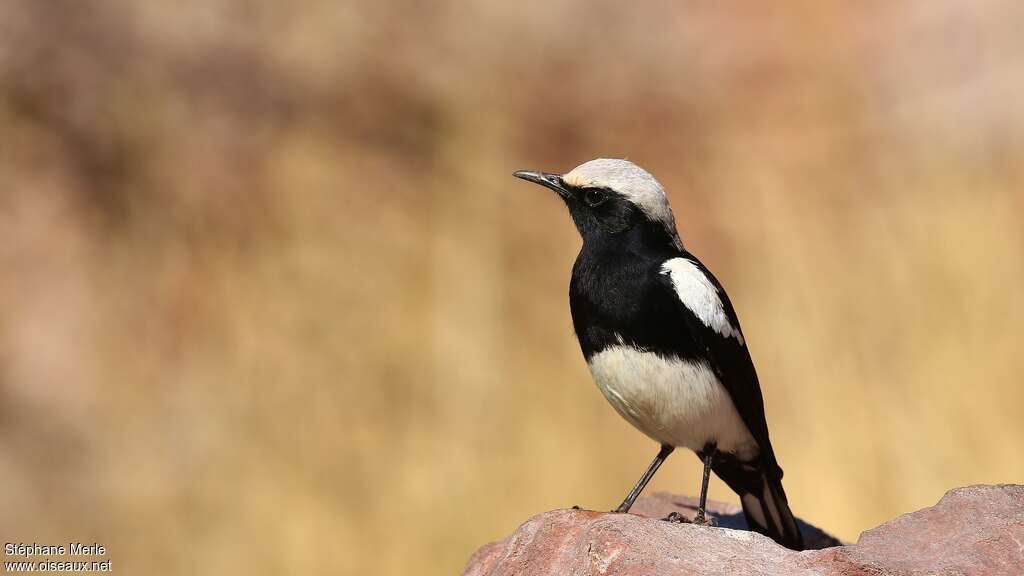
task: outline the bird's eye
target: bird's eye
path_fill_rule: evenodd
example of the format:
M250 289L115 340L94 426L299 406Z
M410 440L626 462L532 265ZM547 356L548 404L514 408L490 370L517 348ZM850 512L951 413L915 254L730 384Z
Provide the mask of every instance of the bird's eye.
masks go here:
M584 199L585 203L592 207L599 205L605 201L607 197L603 190L595 188L585 190Z

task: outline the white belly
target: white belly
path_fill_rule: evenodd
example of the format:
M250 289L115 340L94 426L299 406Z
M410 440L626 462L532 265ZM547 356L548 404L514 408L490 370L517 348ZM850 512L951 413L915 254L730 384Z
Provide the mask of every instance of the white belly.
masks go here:
M657 442L699 451L710 442L716 443L719 450L735 453L745 460L752 457L760 450L739 415L728 393L706 363L666 359L650 352L641 351L631 346L621 345L609 347L591 358L588 365L600 390L621 416Z

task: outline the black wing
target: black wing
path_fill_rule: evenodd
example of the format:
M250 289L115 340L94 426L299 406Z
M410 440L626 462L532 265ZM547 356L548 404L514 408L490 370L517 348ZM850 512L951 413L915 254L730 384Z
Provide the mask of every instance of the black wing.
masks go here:
M774 454L770 441L764 410L763 398L755 369L745 342L734 336L725 336L707 326L679 300L675 287L669 274L660 274L660 289L671 294L674 305L682 312L686 331L692 343L699 351L699 355L705 359L729 394L743 421L760 447L763 461L771 471L781 477L782 473ZM725 313L734 329L742 334L736 313L724 289L711 272L695 257L687 253L684 257L694 263L716 288Z

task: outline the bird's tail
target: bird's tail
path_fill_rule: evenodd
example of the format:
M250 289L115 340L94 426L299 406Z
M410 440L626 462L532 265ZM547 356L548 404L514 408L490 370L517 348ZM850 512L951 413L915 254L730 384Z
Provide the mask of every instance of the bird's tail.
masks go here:
M781 545L794 550L802 550L804 546L803 539L795 519L790 509L782 484L782 471L771 457L766 461L741 463L731 458L720 458L715 461L714 470L740 497L742 506L748 527L771 538Z
M781 545L794 550L802 550L804 546L802 537L794 517L790 509L781 481L781 474L772 474L762 467L756 476L751 475L743 491L739 491L743 510L749 527L771 538Z

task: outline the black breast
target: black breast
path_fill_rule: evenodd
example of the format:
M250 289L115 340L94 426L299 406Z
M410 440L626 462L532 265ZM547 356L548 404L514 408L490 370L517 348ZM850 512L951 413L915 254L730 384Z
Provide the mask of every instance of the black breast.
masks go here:
M690 359L699 355L699 350L687 326L687 310L681 305L667 276L661 274L661 266L668 259L679 254L642 255L635 252L615 250L613 246L591 250L585 245L574 265L570 288L570 303L574 327L586 360L609 346L625 343L668 357Z

